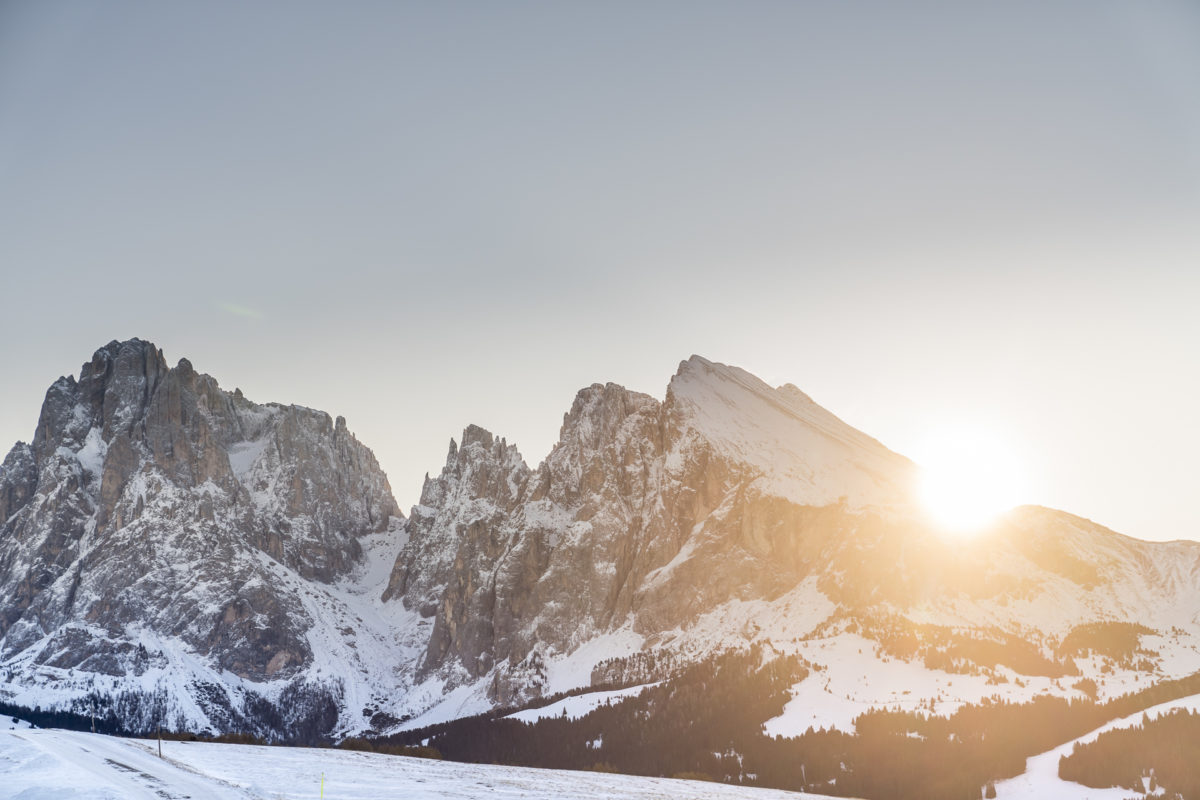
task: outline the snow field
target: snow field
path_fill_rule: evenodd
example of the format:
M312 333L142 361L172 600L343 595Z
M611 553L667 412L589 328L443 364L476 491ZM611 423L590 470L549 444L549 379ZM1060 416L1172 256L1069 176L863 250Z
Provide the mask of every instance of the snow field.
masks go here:
M325 800L472 800L484 796L498 800L549 800L568 797L586 800L786 800L797 797L794 793L712 783L600 773L467 764L325 749L281 748L191 742L163 742L163 760L157 757L157 743L56 730L0 731L0 797L24 800L167 800L186 797L196 800L317 800L323 787Z

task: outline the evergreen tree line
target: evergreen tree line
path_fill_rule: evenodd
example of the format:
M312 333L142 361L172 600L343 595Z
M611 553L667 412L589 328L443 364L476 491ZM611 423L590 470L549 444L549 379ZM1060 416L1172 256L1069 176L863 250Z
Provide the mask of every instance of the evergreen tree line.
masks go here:
M707 777L724 782L891 800L978 800L991 782L1022 773L1027 759L1111 721L1168 700L1200 692L1200 673L1099 704L1091 700L1040 696L1025 704L995 700L965 707L947 717L911 712L871 711L857 718L854 733L810 729L797 737L767 737L762 731L763 722L780 714L790 695L789 688L815 668L794 655L767 660L759 646L748 650L723 654L691 667L634 697L603 706L580 718L552 717L533 723L489 716L463 719L386 738L383 742L405 746L428 744L449 759L537 767L611 770L640 775Z
M790 697L789 688L808 675L810 667L796 655L765 660L761 645L744 650L726 652L684 668L680 673L658 685L645 688L636 696L607 704L578 719L551 717L532 723L486 715L453 721L388 737L383 741L404 745L427 743L449 759L557 768L610 770L648 775L702 774L714 779L740 782L744 771L738 743L760 736L763 721L779 714Z
M310 684L293 684L283 689L276 703L256 694L248 694L244 709L236 710L229 704L228 696L222 687L209 684L193 686L217 727L228 735L245 737L247 743L274 743L304 745L327 743L339 717L341 700L340 687ZM148 737L160 734L174 734L173 738L192 739L212 738L208 732L191 729L182 714L170 715L167 692L160 689L154 692L125 691L112 695L95 690L83 697L74 699L68 709L45 709L0 702L0 714L26 720L38 727L90 731L94 722L96 732L119 736Z
M1151 720L1145 716L1140 726L1105 732L1089 744L1076 744L1072 753L1060 759L1059 774L1061 778L1095 788L1118 787L1132 789L1140 793L1162 787L1168 800L1200 800L1200 715L1180 708Z
M43 710L39 705L32 708L0 701L0 716L10 717L27 721L36 727L61 729L79 731L91 731L93 716L62 710ZM112 735L129 735L129 731L121 724L112 712L108 711L94 718L96 732Z

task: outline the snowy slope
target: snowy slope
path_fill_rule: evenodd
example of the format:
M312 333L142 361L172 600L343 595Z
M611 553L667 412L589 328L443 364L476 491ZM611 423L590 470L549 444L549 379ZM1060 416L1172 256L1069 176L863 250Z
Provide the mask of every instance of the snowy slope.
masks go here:
M796 797L794 793L699 782L587 772L530 769L436 761L357 752L294 748L272 748L187 742L163 741L163 759L157 757L157 743L54 730L0 731L0 793L23 800L167 800L177 798L224 800L315 800L322 794L328 800L372 800L401 797L411 800L472 800L481 796L515 800L545 800L569 798L584 800L673 800L682 796L698 800L783 800Z
M836 417L790 383L775 389L744 370L694 356L681 364L668 389L668 403L673 403L684 425L691 428L722 453L762 474L754 483L758 489L804 505L827 505L844 499L852 508L906 506L910 503L916 475L914 464Z
M333 585L312 582L261 553L254 556L258 566L280 591L296 599L310 626L302 633L313 657L301 676L310 685L328 685L339 694L341 715L333 731L351 733L370 726L362 710L390 712L401 704L430 625L398 604L387 604L380 600L397 553L404 542L403 529L394 528L363 538L363 561L355 572ZM273 681L250 681L221 669L183 644L134 622L126 628L126 635L135 647L141 645L157 657L139 673L120 675L92 674L37 663L41 643L4 662L13 678L0 685L7 701L30 707L78 707L79 698L94 690L112 696L128 690L161 699L165 725L191 730L220 729L220 721L194 699L197 684L219 685L237 707L250 695L274 701L297 680L295 674Z

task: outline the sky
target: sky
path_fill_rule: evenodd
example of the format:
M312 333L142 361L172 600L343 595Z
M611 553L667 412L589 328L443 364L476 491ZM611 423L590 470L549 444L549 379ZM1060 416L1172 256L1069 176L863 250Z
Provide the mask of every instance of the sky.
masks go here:
M378 456L403 508L416 501L424 474L441 469L449 439L474 422L517 444L532 466L547 455L577 389L608 380L661 397L679 362L694 353L746 369L773 384L793 383L847 421L907 455L952 423L984 430L1006 442L1023 467L1026 501L1066 509L1138 538L1200 538L1200 368L1200 5L1193 2L827 3L778 2L174 3L85 0L0 0L0 450L31 437L46 388L110 340L143 337L255 400L297 403L337 413Z

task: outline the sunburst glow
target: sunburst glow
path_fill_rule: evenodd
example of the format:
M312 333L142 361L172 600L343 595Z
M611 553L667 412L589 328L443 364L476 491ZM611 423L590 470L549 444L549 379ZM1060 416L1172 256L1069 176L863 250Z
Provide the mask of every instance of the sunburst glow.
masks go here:
M968 428L948 428L931 435L916 455L922 469L920 489L922 504L941 527L954 533L967 534L977 531L991 522L1001 513L1021 503L1024 490L1021 466L1011 447L998 437L981 430Z

